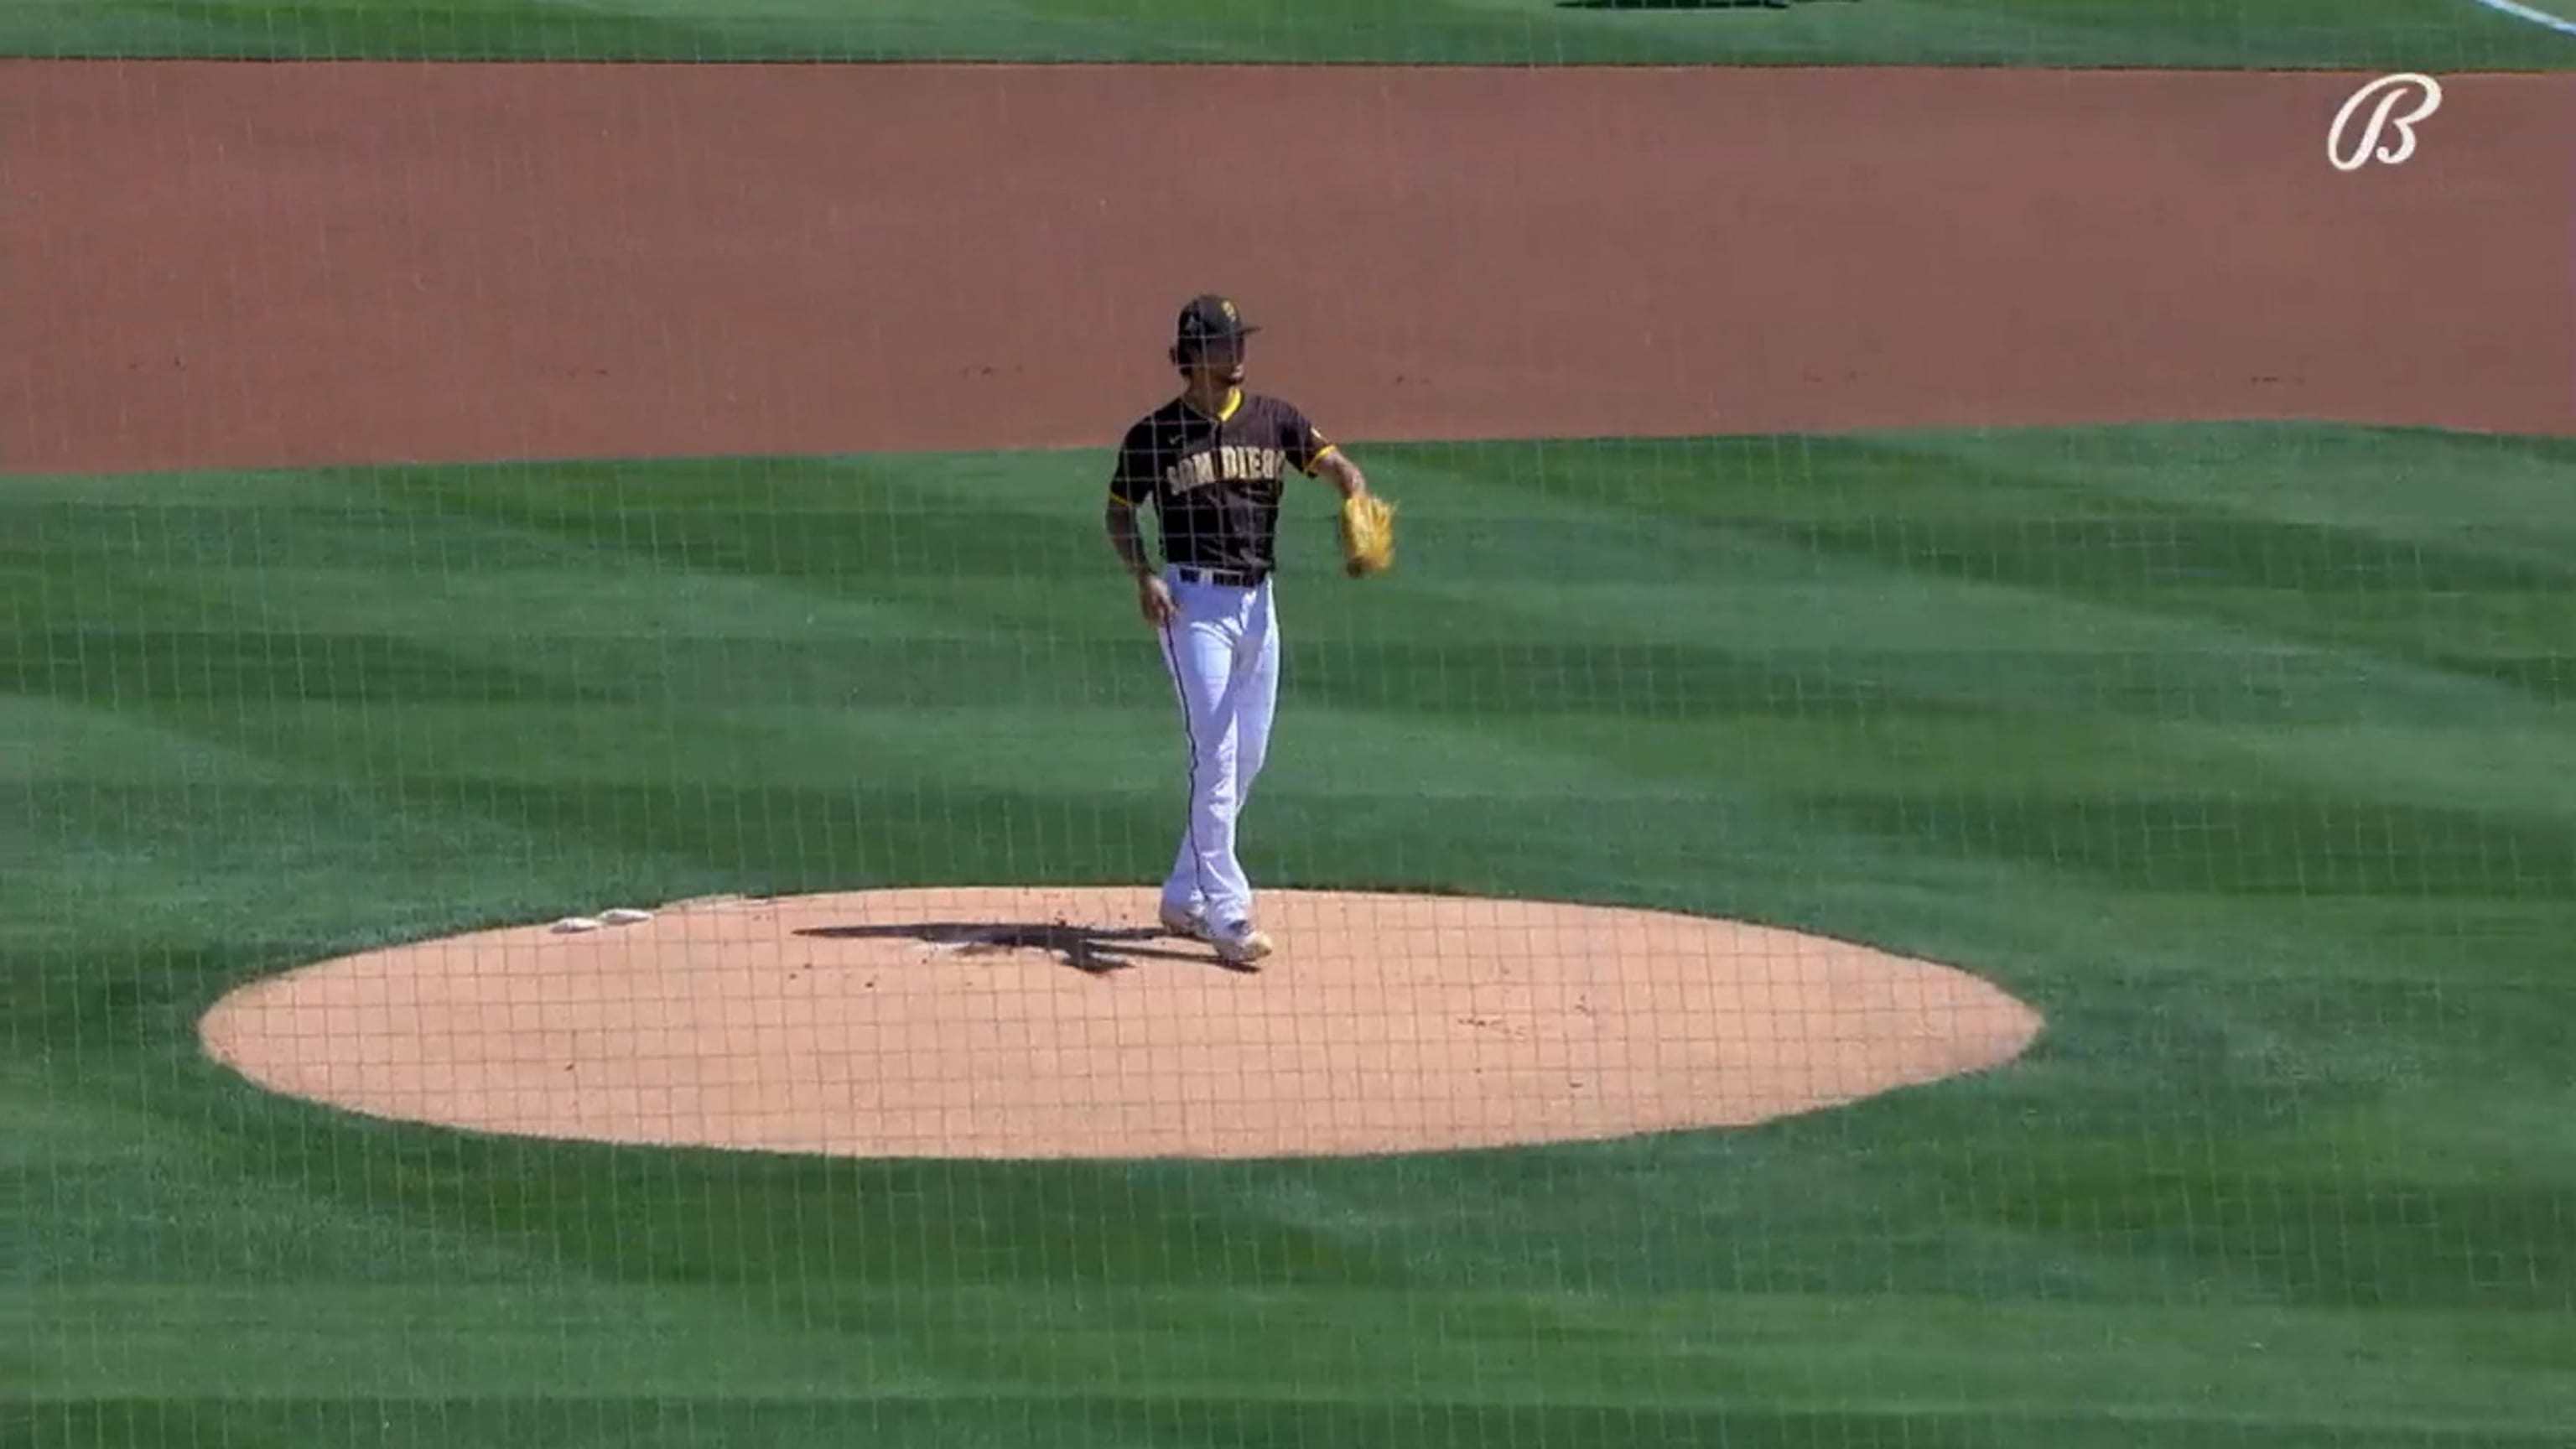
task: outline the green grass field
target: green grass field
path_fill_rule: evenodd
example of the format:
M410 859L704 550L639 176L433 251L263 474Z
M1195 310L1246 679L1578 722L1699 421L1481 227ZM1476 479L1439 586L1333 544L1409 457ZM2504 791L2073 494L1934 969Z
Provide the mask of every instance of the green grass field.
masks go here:
M1496 63L1829 63L2558 70L2576 65L2576 38L2460 0L1799 0L1788 9L1608 10L1541 0L453 0L0 0L0 54L599 60L921 60Z
M2565 1444L2576 1415L2576 1006L2564 945L2576 928L2576 444L2286 425L1994 434L1366 448L1409 528L1400 571L1358 586L1332 572L1325 492L1299 497L1281 603L1291 643L1281 732L1247 841L1258 877L1306 886L1404 886L1657 904L1806 926L1973 964L2049 1014L2049 1035L2021 1065L1770 1127L1524 1151L1343 1162L1049 1165L832 1162L485 1139L357 1120L257 1092L198 1059L191 1022L227 987L317 955L598 900L875 884L1152 878L1180 806L1171 703L1096 529L1101 458L1087 454L532 466L8 481L0 505L7 596L5 949L0 1442L54 1447L1431 1445L2363 1449ZM999 552L961 524L967 499L1005 517Z

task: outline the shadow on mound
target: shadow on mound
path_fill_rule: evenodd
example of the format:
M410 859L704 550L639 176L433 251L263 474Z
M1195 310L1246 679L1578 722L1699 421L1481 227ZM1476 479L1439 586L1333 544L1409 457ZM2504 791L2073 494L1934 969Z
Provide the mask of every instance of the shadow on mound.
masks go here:
M854 940L908 939L967 955L999 954L1017 950L1041 950L1073 969L1096 975L1131 968L1141 957L1225 967L1212 952L1201 954L1136 944L1172 938L1156 928L1104 928L1058 923L960 922L921 922L882 926L829 926L798 929L794 935L821 939Z

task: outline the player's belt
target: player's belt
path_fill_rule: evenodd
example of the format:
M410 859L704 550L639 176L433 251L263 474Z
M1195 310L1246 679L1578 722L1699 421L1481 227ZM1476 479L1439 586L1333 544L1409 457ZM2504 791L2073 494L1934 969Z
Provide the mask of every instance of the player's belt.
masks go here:
M1234 569L1179 565L1174 568L1175 575L1183 581L1196 584L1246 588L1258 586L1267 577L1268 569Z

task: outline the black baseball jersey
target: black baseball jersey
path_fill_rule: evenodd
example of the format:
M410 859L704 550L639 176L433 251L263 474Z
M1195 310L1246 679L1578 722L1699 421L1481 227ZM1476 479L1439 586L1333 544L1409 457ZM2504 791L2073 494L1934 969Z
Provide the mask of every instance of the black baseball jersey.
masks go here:
M1276 525L1287 471L1310 475L1332 447L1300 410L1283 400L1240 390L1220 416L1211 416L1178 397L1131 425L1122 441L1110 486L1111 495L1135 507L1151 500L1160 520L1166 563L1262 572L1274 567Z

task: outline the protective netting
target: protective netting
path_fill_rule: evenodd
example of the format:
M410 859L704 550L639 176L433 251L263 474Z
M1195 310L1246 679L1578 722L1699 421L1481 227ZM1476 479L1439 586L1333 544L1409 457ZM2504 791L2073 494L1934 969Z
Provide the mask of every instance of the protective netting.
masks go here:
M2576 755L2565 721L2576 613L2576 402L2563 21L2531 5L2413 0L1819 0L1772 7L1375 0L627 3L0 5L0 782L0 1266L1 1442L51 1446L1800 1446L2543 1446L2576 1424L2576 1174L2568 1151ZM1346 493L1398 504L1394 566L1353 578L1336 532ZM1081 60L1086 66L700 63Z

